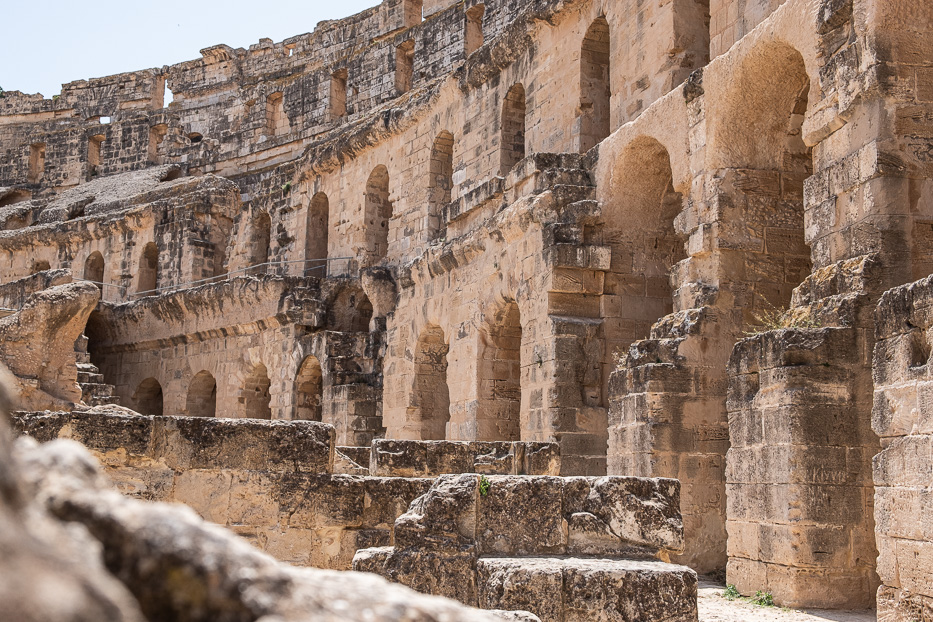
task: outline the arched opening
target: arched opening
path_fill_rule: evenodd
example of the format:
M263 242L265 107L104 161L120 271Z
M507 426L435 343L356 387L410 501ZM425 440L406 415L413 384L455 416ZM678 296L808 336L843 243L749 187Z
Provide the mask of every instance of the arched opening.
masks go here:
M343 67L332 74L330 86L330 92L329 117L331 121L338 121L347 115L347 100L348 70Z
M369 326L372 319L373 309L371 302L362 290L348 285L342 289L330 305L326 321L328 329L339 332L369 332Z
M508 92L504 101L501 122L500 163L500 174L505 177L517 163L524 159L526 152L525 138L526 130L526 96L524 86L516 83Z
M412 40L407 40L401 44L396 48L395 63L395 82L396 90L399 95L406 93L412 88L413 80L414 60L415 42Z
M322 421L323 379L322 367L318 359L313 356L308 356L301 364L295 382L295 407L293 419L297 420Z
M104 346L110 339L110 325L104 319L101 313L95 310L89 316L84 331L84 337L87 339L82 348L87 352L87 360L98 369L94 370L102 373L105 368L105 358ZM83 341L79 338L78 342Z
M251 369L250 373L246 376L239 400L243 407L244 418L271 420L271 399L270 392L271 382L268 375L267 369L264 364L258 363Z
M285 112L284 101L284 97L282 92L275 92L268 96L266 102L266 127L265 132L267 136L277 136L287 134L290 128L288 118Z
M423 331L417 342L414 362L415 366L414 388L412 396L412 417L421 422L421 440L445 440L447 433L447 424L450 419L450 401L447 375L449 346L446 342L443 330L436 326L430 326Z
M158 249L155 243L150 242L146 244L140 258L138 279L137 286L137 293L145 293L154 295L158 285L158 270L159 256Z
M105 140L105 136L101 134L92 136L88 139L88 179L95 177L99 174L101 159L101 152L102 144Z
M509 301L499 308L486 327L478 370L479 389L481 398L477 415L477 440L488 441L521 441L521 415L522 329L520 312L516 301Z
M322 192L318 192L312 197L307 216L305 250L305 276L325 277L327 273L328 242L329 236L329 200L326 194Z
M105 266L102 254L98 251L94 251L87 257L84 265L83 278L88 281L95 283L103 294L103 286Z
M192 417L215 417L216 413L217 391L216 382L212 374L205 370L196 374L193 378L189 386L186 404L186 415Z
M163 416L163 390L158 380L151 378L147 378L140 383L132 397L134 409L142 415Z
M393 206L389 199L389 173L385 166L379 165L372 172L367 182L366 189L364 214L367 231L367 241L370 254L370 263L374 264L385 257L388 251L389 231L390 221L393 215Z
M169 127L165 124L158 124L151 127L149 132L148 153L148 161L152 164L157 164L160 162L159 149L167 133Z
M203 142L203 135L197 132L190 132L187 136L191 144L197 144Z
M734 279L743 285L736 288L736 306L743 308L745 324L755 325L762 314L788 306L794 289L811 273L812 264L804 227L804 183L813 173L812 151L802 140L802 127L808 107L810 83L803 57L799 52L783 43L762 44L744 58L730 79L730 89L721 95L722 111L709 120L709 143L707 150L711 163L723 171L721 193L728 196L733 221L743 225L723 230L721 252L727 265L743 267Z
M483 45L484 41L483 20L485 12L485 4L478 4L466 10L465 15L465 55L468 57Z
M429 208L428 223L429 238L433 240L439 237L444 229L443 214L443 208L452 201L453 173L453 159L454 137L449 131L442 131L435 139L431 153L429 183Z
M51 269L50 262L43 260L37 260L33 262L31 274L36 274L40 272L46 271Z
M267 212L259 211L253 218L250 224L249 241L249 258L250 274L266 274L268 266L265 266L269 261L271 230L271 217Z
M653 323L673 311L672 271L679 262L686 258L685 239L675 231L674 220L683 208L683 197L674 187L670 158L667 149L652 137L639 137L624 149L611 176L611 186L604 204L604 242L612 249L611 272L605 279L603 313L605 341L602 396L604 403L607 398L609 376L616 363L634 341L648 337Z
M610 123L611 102L610 69L610 31L609 24L605 17L599 17L590 26L582 42L580 66L581 76L581 93L579 115L579 152L584 153L609 136L611 128Z

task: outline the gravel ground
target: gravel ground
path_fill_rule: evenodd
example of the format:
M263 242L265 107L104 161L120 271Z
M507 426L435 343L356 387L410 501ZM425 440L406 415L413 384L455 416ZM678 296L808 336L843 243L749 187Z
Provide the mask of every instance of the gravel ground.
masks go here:
M710 580L701 578L699 586L699 622L876 622L875 611L836 611L814 610L805 611L791 610L774 607L761 607L742 601L727 601L721 595L726 586Z

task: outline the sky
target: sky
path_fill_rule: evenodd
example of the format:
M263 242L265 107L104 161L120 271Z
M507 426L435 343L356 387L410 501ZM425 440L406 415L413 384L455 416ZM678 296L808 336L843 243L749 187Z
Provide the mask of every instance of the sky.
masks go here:
M17 90L27 93L42 93L47 99L60 93L61 85L73 81L162 66L199 58L201 49L220 44L245 48L265 37L277 42L293 36L312 32L319 21L347 17L377 4L380 0L225 0L209 2L201 0L165 0L151 1L129 0L27 0L19 2L5 2L0 12L6 27L0 39L0 88L9 91Z

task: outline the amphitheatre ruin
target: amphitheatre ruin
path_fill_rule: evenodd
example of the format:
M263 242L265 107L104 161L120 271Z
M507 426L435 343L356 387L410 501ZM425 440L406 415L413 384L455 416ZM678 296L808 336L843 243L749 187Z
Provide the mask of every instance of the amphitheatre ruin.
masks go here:
M14 620L489 620L697 622L699 576L717 576L746 596L765 593L786 608L874 610L883 622L933 621L933 4L928 0L383 0L378 6L280 42L264 39L244 50L216 44L186 63L67 83L55 97L0 91L0 359L14 397L0 431L0 576L0 618ZM45 580L70 587L59 602L35 591Z

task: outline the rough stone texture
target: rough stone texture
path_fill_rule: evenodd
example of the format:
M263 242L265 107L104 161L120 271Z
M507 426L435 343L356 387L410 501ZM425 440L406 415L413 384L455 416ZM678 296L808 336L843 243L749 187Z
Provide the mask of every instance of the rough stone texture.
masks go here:
M440 477L395 523L395 546L360 550L353 559L353 570L373 572L423 592L442 595L485 608L526 609L548 621L585 620L696 621L696 574L690 569L657 560L683 550L683 528L679 512L679 485L675 481L612 477L483 476L470 474ZM575 556L598 554L601 558Z
M933 5L927 0L692 0L645 2L590 0L383 0L378 6L277 43L264 39L244 50L216 44L186 63L67 84L53 99L9 90L0 100L0 288L3 306L19 309L41 294L44 272L62 270L100 284L103 300L74 344L82 399L89 405L119 402L145 414L320 421L334 425L340 446L369 447L373 439L559 444L560 476L630 475L681 480L685 551L673 559L706 573L779 558L771 573L741 570L745 591L802 592L821 604L860 603L874 594L872 493L866 464L878 447L867 432L874 307L882 293L933 273L933 161L929 149L933 114ZM69 351L60 350L52 367L33 357L17 377L66 383L67 402L77 402ZM821 514L797 535L785 533L799 508L781 507L800 492L803 513L832 505L822 494L833 489L848 513L836 523ZM741 417L764 421L766 411L784 412L783 437L745 439ZM732 517L763 489L791 491L754 519ZM605 529L583 512L572 523L593 551ZM811 375L832 382L837 394L827 396L791 359L800 353ZM761 358L749 349L779 357L729 371L730 360ZM834 412L848 437L824 442ZM358 475L367 466L345 454L339 470ZM34 332L47 335L52 317L39 315ZM818 538L812 528L833 524L832 535ZM452 447L444 471L460 459ZM748 330L763 334L749 346Z
M451 602L414 593L371 576L292 568L272 559L224 529L203 522L192 510L176 505L155 504L129 499L112 489L90 454L77 443L61 439L42 445L24 437L12 451L6 418L9 402L4 384L8 376L4 370L0 379L0 496L0 544L5 581L0 588L0 609L7 618L26 621L103 620L133 621L154 620L204 621L299 620L461 620L538 619L532 616L486 613L468 609Z
M929 619L933 614L933 461L933 419L928 397L933 384L930 374L930 330L933 326L933 278L928 278L885 293L875 312L877 340L874 351L874 409L872 415L872 427L882 440L882 450L874 459L874 501L877 543L879 551L878 570L882 584L878 592L878 620L897 622Z
M727 455L727 528L729 532L729 562L726 579L744 593L754 593L759 585L769 585L776 602L793 607L868 608L877 587L871 459L878 450L878 442L870 427L870 364L866 357L872 342L869 292L856 290L853 284L874 282L875 262L869 258L834 265L814 273L795 293L795 322L812 326L765 331L736 345L729 366L729 419L731 446ZM827 295L841 279L851 283L847 293Z
M89 316L100 298L96 286L84 283L73 283L54 286L36 293L16 312L0 319L0 362L6 365L15 376L15 385L21 405L30 410L69 408L82 401L82 393L78 383L77 358L74 345L82 333Z
M370 473L375 476L392 477L436 477L440 475L458 473L512 474L523 475L560 475L560 447L554 443L420 441L404 441L381 439L373 442L369 464Z

